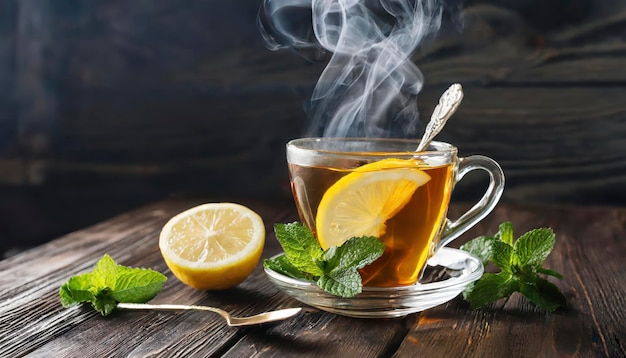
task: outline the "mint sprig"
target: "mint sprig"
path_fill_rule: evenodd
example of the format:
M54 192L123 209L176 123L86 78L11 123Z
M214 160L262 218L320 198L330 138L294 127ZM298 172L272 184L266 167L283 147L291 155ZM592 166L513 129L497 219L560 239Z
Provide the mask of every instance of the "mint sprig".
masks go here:
M71 277L68 282L61 286L59 292L61 303L66 308L83 303L88 303L103 316L109 315L116 307L118 302L135 303L145 303L154 297L161 289L167 278L163 274L149 269L139 268L132 268L116 264L114 260L106 253L95 265L92 272L84 273Z
M486 273L477 281L463 292L464 299L468 300L472 309L483 307L502 298L508 297L518 291L531 302L547 311L552 312L558 308L566 306L566 300L559 288L538 274L552 276L562 280L562 275L555 271L542 267L543 263L554 248L555 242L555 233L550 228L540 228L532 230L514 240L512 223L506 222L499 225L499 231L493 236L482 236L470 241L460 248L479 257L485 266L490 262L501 270L496 273Z
M275 271L294 278L307 280L315 283L323 290L334 295L344 297L353 297L362 291L362 282L358 270L371 263L384 253L384 244L376 237L367 236L351 238L340 246L330 248L324 251L309 229L300 223L295 222L288 224L274 224L275 235L286 254L273 259L264 260L264 266Z

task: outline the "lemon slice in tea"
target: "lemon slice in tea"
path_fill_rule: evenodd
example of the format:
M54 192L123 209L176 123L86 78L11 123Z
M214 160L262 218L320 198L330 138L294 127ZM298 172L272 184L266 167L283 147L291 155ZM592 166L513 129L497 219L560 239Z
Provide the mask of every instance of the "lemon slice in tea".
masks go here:
M427 183L432 178L423 171L417 168L415 160L389 158L367 164L357 168L351 173L341 178L325 192L319 205L316 218L316 229L318 241L324 250L334 246L339 246L352 237L369 236L382 237L386 229L386 221L399 212L410 200L417 188Z
M250 275L259 261L265 241L265 226L260 216L247 207L232 203L209 203L192 208L177 215L168 221L161 231L159 245L163 258L174 275L182 282L197 289L206 290L216 290L234 287Z

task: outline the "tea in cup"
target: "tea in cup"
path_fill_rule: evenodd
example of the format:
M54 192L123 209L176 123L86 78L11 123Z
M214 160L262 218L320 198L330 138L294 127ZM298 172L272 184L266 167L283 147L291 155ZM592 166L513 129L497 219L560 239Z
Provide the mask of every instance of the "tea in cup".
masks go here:
M292 191L301 221L313 232L323 249L340 245L352 237L375 236L385 244L385 252L376 261L360 270L364 286L389 287L411 285L419 280L429 257L473 226L491 212L501 197L504 186L504 175L499 165L488 157L475 155L463 158L457 157L457 148L445 142L431 142L427 150L416 152L419 140L352 138L301 138L287 142L287 158ZM480 201L454 222L446 218L453 187L467 172L481 168L489 174L490 184Z

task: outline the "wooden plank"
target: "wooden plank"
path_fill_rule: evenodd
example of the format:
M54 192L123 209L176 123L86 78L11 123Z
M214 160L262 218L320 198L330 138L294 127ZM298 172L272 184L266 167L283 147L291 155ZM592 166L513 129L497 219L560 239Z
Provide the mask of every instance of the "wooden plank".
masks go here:
M626 250L626 242L622 239L626 225L626 209L500 205L495 212L456 242L454 246L477 235L494 232L501 221L512 220L518 234L537 226L551 226L557 232L557 245L548 262L548 266L565 274L565 280L556 282L568 299L568 309L552 314L543 313L517 296L486 309L472 312L460 298L430 310L403 318L375 320L345 318L310 308L295 318L281 323L241 329L227 328L219 317L207 313L185 312L120 312L104 319L86 308L62 309L58 301L57 288L73 274L89 269L104 252L108 252L119 262L126 265L151 267L167 274L170 278L154 303L172 302L220 306L236 314L245 315L276 308L300 305L270 284L259 266L250 278L234 289L221 292L201 292L183 285L171 276L158 252L157 239L160 228L172 215L202 201L196 200L170 200L140 209L70 235L0 263L0 355L66 356L103 355L139 356L238 356L247 355L272 356L415 356L423 354L438 356L491 355L533 356L538 355L595 355L618 356L625 354L620 339L625 336L622 292L626 290L626 284L621 257ZM278 203L243 201L265 219L268 235L263 257L272 255L281 250L271 232L271 224L296 220L292 202ZM454 205L450 217L457 217L468 205Z
M507 179L504 200L510 202L524 202L606 204L620 205L626 198L626 192L622 184L626 178L626 159L622 154L626 148L626 122L622 119L626 109L626 104L613 100L624 91L621 87L602 88L576 87L558 89L535 87L506 88L498 93L497 89L465 86L466 97L457 114L451 119L438 138L457 144L462 155L482 154L492 157L500 163ZM437 100L437 91L430 91L420 99L426 108L433 108ZM459 193L471 193L477 190L476 182L465 188L461 183L457 189Z
M507 174L506 201L624 204L626 196L621 184L626 177L622 152L626 149L624 120L625 106L618 100L626 83L622 64L626 47L608 36L626 19L624 9L618 9L612 16L542 33L529 27L525 19L512 11L488 5L475 5L465 9L465 26L461 32L442 36L418 52L413 58L425 75L426 86L418 98L424 122L428 117L436 100L446 86L457 81L465 85L466 97L458 113L440 137L457 143L462 151L491 155L502 163ZM261 179L263 191L276 191L275 178L284 173L282 146L287 139L301 135L307 121L302 106L325 63L308 65L296 56L285 51L273 52L249 46L242 46L215 53L200 66L171 71L164 80L168 87L154 87L152 83L135 82L114 92L96 85L85 88L79 77L71 81L68 90L76 101L59 117L63 129L55 153L33 161L47 181L63 181L82 174L114 178L194 178L207 176L221 190L234 191L255 186L243 179L229 186L232 177ZM477 192L475 184L459 192ZM581 146L582 141L592 141L592 146ZM185 182L182 186L195 188L192 183Z
M424 45L413 55L413 60L421 69L428 84L445 84L453 81L488 86L512 87L525 85L554 87L560 85L601 86L625 85L626 81L626 72L623 67L626 44L614 40L614 33L620 32L626 19L626 8L616 8L609 15L581 20L574 25L547 30L534 28L526 17L505 8L486 4L478 4L464 9L462 30L444 32L435 40Z
M27 353L33 356L117 355L142 356L148 355L185 356L218 356L224 354L235 356L249 353L258 346L257 338L273 344L262 349L264 353L280 355L294 353L307 355L336 354L336 349L319 343L320 339L349 341L348 350L342 350L349 354L386 355L396 347L416 318L407 316L405 324L398 325L398 320L359 320L359 324L354 327L354 320L309 309L299 317L282 325L271 325L238 330L226 328L219 317L194 312L172 313L119 312L105 319L85 308L64 310L58 304L57 289L68 277L68 273L88 270L104 251L109 252L119 263L135 266L151 267L171 275L163 263L156 245L159 229L169 217L195 203L184 201L157 205L132 212L86 230L81 231L16 257L0 262L0 268L5 274L0 284L0 302L12 298L11 306L0 304L1 328L0 353L18 356ZM301 305L282 293L265 279L260 266L251 277L235 289L223 292L201 292L190 288L171 278L154 302L159 303L171 302L220 306L236 314L246 315L281 307ZM290 202L274 207L252 202L247 204L265 218L269 235L263 258L276 254L280 249L270 230L271 223L295 221L294 205ZM22 283L17 292L11 287L18 279ZM37 265L15 265L32 259ZM47 252L45 260L38 259L40 252ZM361 341L363 337L371 337L364 346ZM34 339L24 340L25 335L35 335ZM323 337L308 332L325 332ZM386 328L383 333L379 332L381 325ZM21 315L22 310L29 312L26 316ZM346 326L352 326L347 336ZM129 335L138 337L129 341ZM86 344L97 341L103 344ZM131 331L122 327L134 327ZM19 315L25 319L15 319Z
M469 85L464 87L466 97L458 112L450 121L438 138L456 144L462 155L481 154L495 158L502 166L508 179L503 199L510 202L581 203L620 205L626 201L626 192L622 184L626 178L626 159L622 154L626 148L626 123L623 119L626 104L615 100L625 91L622 87L593 88L587 87L554 88L538 87L520 87L503 90ZM253 118L222 121L222 125L199 122L175 135L166 133L166 127L151 129L147 120L145 129L138 138L129 137L127 142L115 142L116 133L97 126L77 136L84 138L92 153L119 155L123 152L138 153L113 162L92 162L86 157L82 160L42 160L49 181L63 182L75 177L92 175L129 182L135 180L160 180L192 190L207 190L210 196L222 191L233 195L279 193L286 182L286 164L284 160L284 145L287 140L298 135L297 123L288 118L299 110L293 109L279 116L268 116L273 127L282 129L258 137L263 130L259 123L239 136L240 140L218 140L229 123L237 123L237 127L253 122ZM428 118L445 86L426 87L419 99L423 117ZM138 149L150 136L157 139L154 146L141 158ZM459 187L459 193L477 192L479 183L470 180ZM204 148L193 154L186 141L198 139L193 148ZM224 106L236 105L236 100L224 99ZM159 139L170 135L169 142ZM131 132L133 128L129 127L121 131Z
M131 266L149 267L171 275L167 269L158 250L158 235L163 224L175 214L200 202L196 201L173 201L167 204L151 206L120 216L88 229L73 233L46 245L0 262L0 269L3 273L0 284L0 356L18 356L33 352L37 355L75 356L87 352L99 356L105 356L113 353L124 355L137 351L141 356L147 347L154 349L160 343L165 348L178 342L193 345L200 335L205 352L211 352L211 340L207 341L204 330L215 331L211 336L213 341L227 340L238 332L225 328L221 318L210 315L198 315L194 312L175 314L155 313L145 322L146 312L120 312L108 319L102 318L87 308L63 309L58 300L58 289L72 275L89 270L104 253L108 253L119 263ZM250 309L250 303L255 301L257 289L255 283L262 274L260 266L252 277L232 292L210 294L192 289L171 278L155 302L164 299L168 302L195 304L216 305L240 315L255 314ZM262 213L269 223L282 220L286 212L280 204L276 208L248 201L247 206ZM271 309L284 305L285 297L281 295L273 300L269 297L266 305L262 305L259 309ZM140 333L144 338L131 343L126 342L128 334ZM106 344L81 346L75 342L106 342ZM176 335L175 332L188 333L192 325L196 332L189 336ZM123 327L142 327L143 331L133 332ZM148 322L156 319L159 323L152 326ZM172 326L173 331L161 329ZM151 343L157 337L157 343Z
M64 24L51 33L38 28L20 34L25 42L19 49L27 61L21 62L23 78L33 66L52 83L63 82L64 93L52 93L39 82L21 91L20 104L39 103L20 111L20 124L26 129L45 128L40 136L23 136L24 158L8 161L25 166L16 180L32 183L62 182L96 176L105 182L143 180L181 180L180 186L196 190L201 186L191 178L201 178L221 192L260 187L245 179L253 177L263 182L258 192L277 191L274 178L284 174L283 149L284 141L303 134L307 119L302 106L326 63L310 64L289 51L272 52L239 33L231 35L242 41L237 44L209 52L213 39L180 35L213 28L219 23L207 24L194 18L171 37L163 38L163 46L153 50L150 37L134 27L113 28L101 18L86 21L92 11L101 11L106 20L120 5L110 4L91 9L86 6L66 15L61 8L49 13L24 7L21 20L28 24L35 12L52 24ZM626 196L622 189L624 164L617 153L625 150L623 120L624 106L619 100L626 80L622 66L625 50L623 43L610 39L626 18L626 10L616 7L612 16L586 20L579 25L540 31L528 25L528 19L504 7L476 4L464 9L464 27L456 32L442 31L441 36L421 49L413 58L424 74L426 86L418 99L424 121L431 112L435 100L450 82L461 82L468 93L459 111L442 136L465 148L498 157L506 167L509 180L504 200L583 203L624 204ZM207 3L183 9L170 4L145 6L126 4L126 10L116 21L129 24L141 14L185 18L192 14L206 11ZM70 47L79 51L62 74L59 64ZM144 24L149 33L166 34L172 23L166 20L163 29L155 24ZM55 60L39 67L43 47L53 52ZM91 29L100 31L87 39L75 34ZM128 58L151 64L139 71ZM592 152L580 145L582 139L593 140ZM28 42L42 42L31 57ZM607 162L597 163L597 153L608 154ZM576 169L574 158L584 158L584 165ZM228 13L239 13L236 7L228 5ZM250 16L250 4L240 20ZM610 172L605 176L595 176L598 170ZM64 15L77 21L64 22ZM158 70L159 83L153 80ZM539 156L541 163L531 164ZM51 46L59 42L66 46Z
M3 154L10 153L15 154L15 146L17 139L17 118L14 87L15 88L16 79L14 75L16 67L15 55L16 40L14 30L17 23L17 0L8 0L0 2L0 162L2 159ZM3 183L4 172L0 169L0 183ZM15 176L8 176L9 183L13 180Z
M249 357L253 356L276 357L294 356L303 357L387 357L393 354L407 332L408 328L416 323L416 315L395 319L357 319L327 314L316 310L309 310L297 318L261 332L249 333L225 353L229 357Z

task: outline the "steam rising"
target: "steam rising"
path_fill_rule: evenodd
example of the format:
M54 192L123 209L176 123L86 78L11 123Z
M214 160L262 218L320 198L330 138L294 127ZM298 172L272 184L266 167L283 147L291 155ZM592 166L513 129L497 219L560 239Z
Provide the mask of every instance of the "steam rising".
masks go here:
M329 63L321 75L306 109L311 122L308 135L313 136L342 137L416 137L419 123L416 97L423 85L423 75L410 60L410 56L425 37L437 31L440 27L443 8L438 0L264 0L259 16L260 30L271 49L289 48L316 54L322 49L332 53Z

